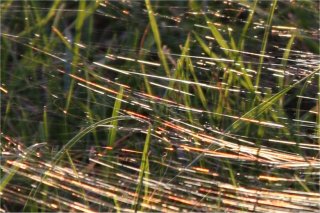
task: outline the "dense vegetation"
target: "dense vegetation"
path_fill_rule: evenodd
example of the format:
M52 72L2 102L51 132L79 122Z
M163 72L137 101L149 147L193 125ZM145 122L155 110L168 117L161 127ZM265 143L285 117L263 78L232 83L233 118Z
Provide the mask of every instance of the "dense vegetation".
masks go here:
M235 1L136 1L132 0L112 1L42 1L32 0L20 1L6 0L1 2L1 187L1 212L69 211L166 212L211 212L220 211L293 212L297 211L316 212L320 207L319 178L319 148L320 142L319 95L320 74L319 67L319 1L251 1L247 0Z

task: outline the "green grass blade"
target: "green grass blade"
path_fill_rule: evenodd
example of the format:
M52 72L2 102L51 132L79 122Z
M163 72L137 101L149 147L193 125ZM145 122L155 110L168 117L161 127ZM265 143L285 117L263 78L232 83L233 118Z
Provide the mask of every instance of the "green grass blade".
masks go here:
M70 51L72 51L72 47L70 43L67 41L65 37L56 27L52 26L52 29L53 31L63 43Z
M80 1L79 4L79 8L76 21L76 25L75 28L76 32L74 36L74 44L79 43L81 43L82 31L82 27L83 27L86 16L86 1ZM75 73L77 68L78 62L80 58L79 49L80 49L78 45L73 45L72 65L71 74ZM75 82L74 79L71 79L68 92L67 94L67 98L66 102L65 111L68 111L73 95L74 86Z
M156 20L151 4L150 0L145 0L145 2L147 9L149 17L150 24L154 37L157 47L160 60L161 61L167 76L168 77L170 77L171 76L170 69L165 56L164 52L162 48L162 44L160 34Z
M291 35L291 36L286 46L285 50L283 54L281 63L284 70L286 69L287 63L290 53L292 46L294 43L295 37L296 39L296 33L298 32L294 31ZM279 84L280 88L284 88L282 87L285 86L284 78L280 78L279 80Z
M226 49L230 49L229 46L219 31L214 24L215 23L213 23L206 17L208 27L209 27L211 32L213 36L216 40L220 47ZM226 55L229 55L230 54L227 50L223 50Z
M264 112L275 103L289 91L301 83L307 80L313 76L314 74L318 72L318 69L314 71L307 76L298 81L291 85L285 88L279 92L269 98L243 115L241 118L251 119L255 118ZM226 132L233 132L241 127L241 123L243 126L243 121L241 121L240 119L235 122L228 128L227 127Z
M25 30L18 34L18 36L22 37L36 29L44 26L55 16L57 8L58 8L61 2L61 0L55 0L53 4L48 12L47 16L40 21L35 25Z
M112 114L112 117L117 117L119 113L121 107L122 97L123 99L123 94L124 90L123 87L120 87L120 89L115 101ZM116 119L115 121L111 122L112 127L113 126L109 132L108 139L108 145L112 147L113 147L116 137L118 122Z
M148 179L149 169L149 158L148 160L149 151L151 136L151 125L149 125L144 145L140 167L140 170L138 179L138 183L136 189L136 195L134 203L134 211L137 212L138 210L140 198L142 192L143 182L143 178ZM145 187L144 196L147 196L148 192L148 189L146 185Z
M66 151L66 153L68 160L75 175L78 182L81 184L81 183L78 172L77 173L77 169L73 161L71 156L70 155L68 151ZM84 201L87 206L89 206L88 199L87 201L86 194L83 188L79 189L81 190L81 193Z
M270 30L272 22L277 3L277 0L273 0L272 6L271 6L268 19L267 24L265 28L264 37L263 35L262 45L260 53L261 55L259 60L259 64L257 72L255 84L256 88L257 89L260 83L261 74L262 66L262 65L264 61L264 56L266 52L267 45L269 36L271 29Z
M242 51L244 50L245 41L245 37L246 35L250 25L251 25L255 11L257 6L258 0L255 0L253 5L251 9L251 11L247 19L245 26L243 28L240 38L238 42L238 49Z

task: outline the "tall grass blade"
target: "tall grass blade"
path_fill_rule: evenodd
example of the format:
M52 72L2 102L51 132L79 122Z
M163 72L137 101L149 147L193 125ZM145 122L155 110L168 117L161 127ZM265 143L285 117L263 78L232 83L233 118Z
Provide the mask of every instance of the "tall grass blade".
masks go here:
M134 203L134 211L137 212L139 207L139 203L141 199L140 196L142 196L142 188L144 187L144 196L147 196L148 194L148 187L146 184L145 186L143 185L144 179L147 183L148 182L149 172L149 158L148 160L149 151L151 136L151 126L149 126L146 137L142 154L142 156L140 168L138 179L138 182L136 190L136 195Z
M121 108L121 104L123 96L124 88L122 87L120 87L120 89L115 101L112 114L112 117L118 117L119 112ZM115 121L111 122L112 127L109 133L108 138L108 145L112 147L113 147L116 137L117 129L118 125L118 121L117 120L113 120Z
M262 66L264 61L264 55L265 55L268 42L269 36L271 30L271 26L274 14L277 4L277 0L273 0L273 1L271 4L270 10L267 22L267 25L266 25L264 34L262 42L261 50L260 52L261 56L260 56L258 68L255 82L256 90L260 83L260 82Z
M163 50L161 39L157 23L156 19L154 15L154 12L152 8L151 1L149 0L145 0L146 5L148 13L150 24L154 37L157 47L160 60L161 61L167 76L168 77L172 76L171 75L169 65L168 65L166 57Z

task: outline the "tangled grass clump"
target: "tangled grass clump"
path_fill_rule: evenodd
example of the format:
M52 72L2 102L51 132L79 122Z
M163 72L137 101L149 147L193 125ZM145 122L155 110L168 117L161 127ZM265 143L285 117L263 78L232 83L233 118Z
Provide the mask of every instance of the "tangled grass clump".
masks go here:
M6 0L1 3L1 176L0 192L2 212L72 211L95 212L216 212L317 212L320 207L319 179L320 109L319 25L319 3L311 1L149 1L62 1L16 1Z

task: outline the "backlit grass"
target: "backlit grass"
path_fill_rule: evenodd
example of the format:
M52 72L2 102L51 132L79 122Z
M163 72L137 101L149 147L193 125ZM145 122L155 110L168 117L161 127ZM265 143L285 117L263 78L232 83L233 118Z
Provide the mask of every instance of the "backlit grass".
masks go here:
M1 185L1 211L22 212L52 211L117 212L215 212L219 211L292 212L296 211L315 212L320 208L319 179L319 122L319 17L318 3L313 1L99 1L30 1L1 1Z

